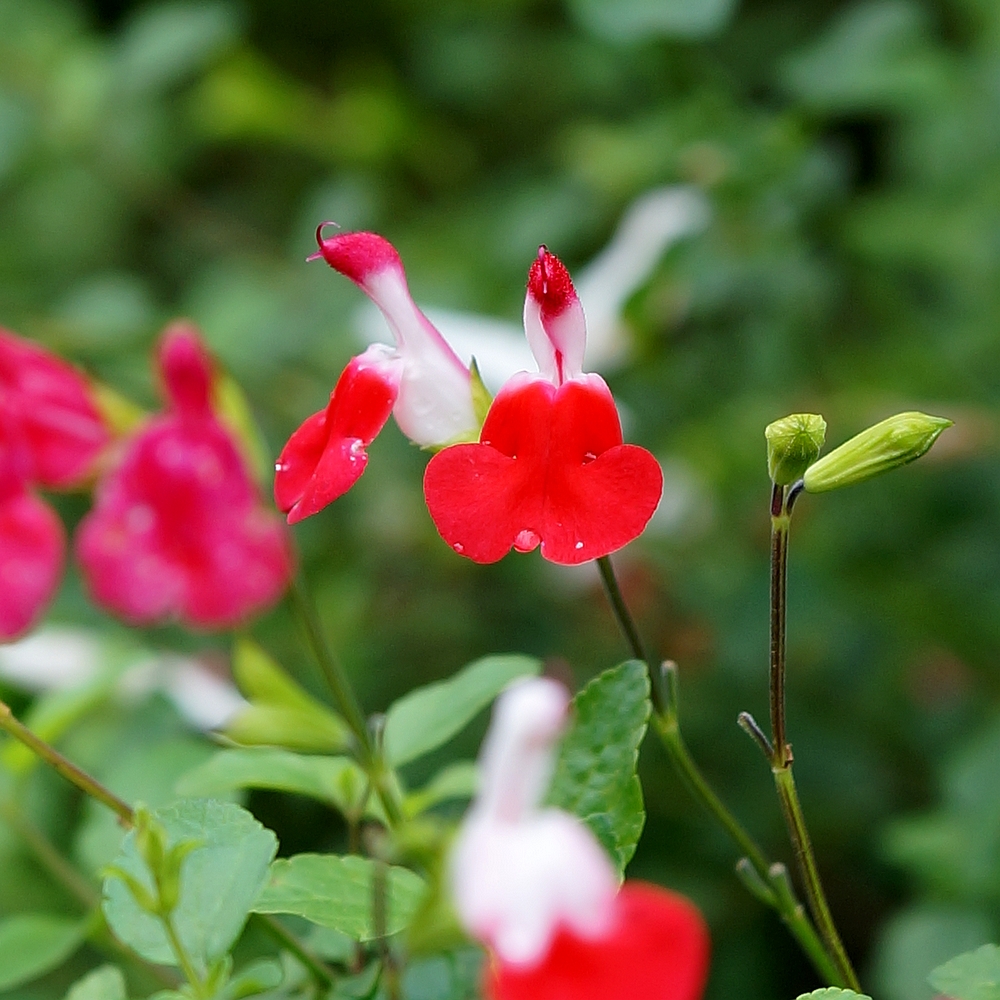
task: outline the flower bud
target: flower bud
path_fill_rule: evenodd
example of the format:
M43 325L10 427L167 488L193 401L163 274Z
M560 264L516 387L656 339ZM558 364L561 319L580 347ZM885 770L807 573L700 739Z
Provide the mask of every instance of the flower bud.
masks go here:
M795 482L818 457L825 438L826 423L822 416L815 414L792 414L769 424L766 428L768 471L773 482L779 485L787 485Z
M816 493L856 484L919 458L928 450L944 429L952 425L952 420L912 411L897 414L866 429L825 456L807 469L803 478L806 491Z

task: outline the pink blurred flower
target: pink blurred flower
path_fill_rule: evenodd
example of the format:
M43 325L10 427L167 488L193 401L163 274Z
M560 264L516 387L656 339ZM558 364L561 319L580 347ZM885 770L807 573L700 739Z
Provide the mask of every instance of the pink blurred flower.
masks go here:
M65 550L65 533L62 523L53 510L29 489L29 473L33 465L31 454L19 432L18 421L8 413L7 401L0 396L0 640L6 641L16 638L35 624L57 588L63 567Z
M121 461L97 486L94 509L82 520L75 544L87 585L96 602L134 624L148 624L175 618L195 628L223 628L233 626L278 600L287 585L293 566L289 536L279 517L265 507L233 437L211 410L212 364L194 328L177 323L166 331L159 349L159 364L168 402L167 411L147 422L127 444Z
M689 900L656 886L628 881L620 891L611 863L589 829L576 817L557 809L539 807L551 778L555 745L565 725L569 695L555 681L531 678L515 683L499 698L480 758L480 792L456 839L450 861L451 886L457 913L467 931L490 948L493 959L486 971L485 992L494 1000L700 1000L708 974L709 940L702 916Z
M544 558L560 564L575 564L605 556L627 544L642 532L656 508L662 492L662 472L652 454L636 445L624 445L619 417L610 391L601 376L582 372L587 330L583 311L569 275L562 263L542 246L530 270L524 310L525 333L539 367L538 374L520 373L508 380L492 403L477 443L449 446L432 458L425 473L424 491L430 514L441 536L458 552L481 564L497 561L513 548L524 553L540 545Z
M309 259L323 258L331 267L353 280L381 311L393 335L394 345L374 344L350 361L337 383L326 408L310 416L292 435L277 461L274 489L276 503L292 524L315 513L349 490L367 467L367 449L392 414L402 431L419 446L438 446L475 433L478 428L472 398L470 372L411 299L399 254L385 238L369 232L346 233L323 239L322 224L316 232L320 250Z
M86 476L98 454L108 442L109 434L98 412L85 378L66 362L35 344L0 328L0 396L4 401L9 424L19 436L30 457L30 465L26 472L28 481L52 488L59 488L73 485Z

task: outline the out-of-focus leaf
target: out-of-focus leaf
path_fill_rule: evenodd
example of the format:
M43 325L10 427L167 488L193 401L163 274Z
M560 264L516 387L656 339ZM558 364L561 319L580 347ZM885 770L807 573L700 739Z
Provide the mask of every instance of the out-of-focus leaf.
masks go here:
M269 864L277 849L277 837L238 805L207 800L184 800L154 811L153 816L165 827L171 844L190 839L201 843L183 861L179 904L172 917L185 950L204 968L227 952L240 933L260 888L266 881ZM148 960L163 964L177 964L160 921L141 910L122 881L109 875L104 882L104 913L115 935ZM125 870L152 889L152 881L145 863L137 852L134 832L127 835L114 865Z
M245 460L260 484L270 483L274 473L273 462L269 456L268 450L255 420L248 400L239 383L226 373L221 373L215 380L213 404L220 418L235 436Z
M800 995L796 1000L872 1000L872 998L866 995L859 994L851 990L836 988L823 988L807 994Z
M125 978L120 968L116 965L106 964L93 970L72 985L66 995L65 1000L126 1000L127 994Z
M143 7L128 24L120 39L119 72L120 85L128 92L139 93L161 90L183 81L232 46L240 35L240 20L233 4L208 0L176 0Z
M330 804L348 816L356 816L363 811L376 818L384 818L377 797L367 794L369 782L360 767L349 758L299 755L285 750L264 748L223 749L204 763L184 775L176 785L176 794L196 797L213 796L243 788L265 788L310 796Z
M281 965L277 961L263 959L253 962L232 977L218 995L218 1000L242 1000L247 997L254 996L274 990L281 984L284 977Z
M974 951L962 954L933 970L928 978L931 985L940 993L954 1000L1000 1000L1000 947L993 944L986 944Z
M77 920L45 914L24 914L0 921L0 990L6 990L39 977L62 964L79 947L85 932L84 925Z
M363 857L310 854L302 854L273 862L270 876L253 907L256 913L291 913L346 934L358 941L372 940L377 934L373 913L375 862ZM425 891L425 884L421 878L406 868L388 866L386 873L386 932L393 935L405 928L413 917Z
M601 674L589 683L574 698L574 717L570 728L563 740L549 798L549 803L575 814L586 822L612 855L621 875L634 852L645 821L642 791L636 771L639 746L645 733L651 709L647 668L640 660L630 660Z
M571 9L580 23L599 37L613 42L628 43L655 38L703 38L716 34L726 26L736 10L737 0L572 0Z
M387 712L384 736L386 757L393 766L405 764L440 746L461 730L511 682L520 677L537 675L541 668L540 660L520 655L499 655L485 657L471 663L447 680L416 689L393 703Z
M442 802L454 799L471 798L475 793L478 783L478 772L476 764L471 762L458 762L447 766L422 788L407 795L403 804L405 812L410 816L415 816Z

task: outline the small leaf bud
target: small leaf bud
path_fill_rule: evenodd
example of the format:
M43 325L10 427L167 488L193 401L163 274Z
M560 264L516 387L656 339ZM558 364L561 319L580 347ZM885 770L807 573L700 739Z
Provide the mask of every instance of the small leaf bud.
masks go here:
M792 414L768 425L765 430L769 474L773 482L779 485L788 485L802 477L806 470L818 457L825 439L826 423L822 416L815 414Z
M866 429L825 456L807 469L803 478L806 491L816 493L856 484L915 460L925 454L944 429L952 425L952 420L912 411L897 414Z

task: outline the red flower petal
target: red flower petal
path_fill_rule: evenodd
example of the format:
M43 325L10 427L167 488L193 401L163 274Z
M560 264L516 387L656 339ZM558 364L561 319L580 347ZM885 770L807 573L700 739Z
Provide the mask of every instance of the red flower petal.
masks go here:
M542 963L526 969L497 963L486 974L486 992L490 1000L700 1000L707 980L710 945L707 929L697 908L683 897L647 883L627 882L616 899L616 920L609 933L594 941L581 938L561 927Z
M288 523L293 524L317 512L350 489L364 471L368 458L365 448L372 442L389 418L398 393L403 362L386 355L387 348L375 345L363 354L352 359L337 382L326 409L310 416L293 434L282 451L276 464L274 494L277 507L288 514Z
M4 397L8 412L16 422L32 456L32 479L48 487L64 487L72 484L86 475L97 455L108 441L109 435L93 401L86 381L72 366L35 344L0 329L0 392Z
M64 560L65 534L62 523L53 510L39 498L23 489L15 489L0 501L0 638L4 641L14 639L33 625L49 602L58 585Z
M624 546L640 534L657 506L662 490L662 472L651 454L640 447L623 444L619 419L610 391L598 375L585 375L556 386L538 377L514 376L495 399L482 430L480 443L449 447L432 458L425 473L424 490L430 514L441 536L458 552L480 563L495 562L513 547L526 552L541 543L542 556L556 563L575 564L604 556Z

